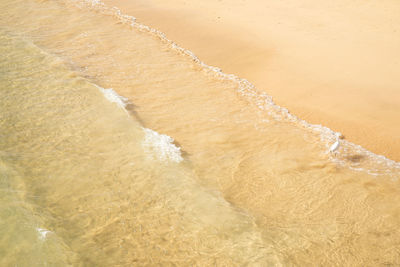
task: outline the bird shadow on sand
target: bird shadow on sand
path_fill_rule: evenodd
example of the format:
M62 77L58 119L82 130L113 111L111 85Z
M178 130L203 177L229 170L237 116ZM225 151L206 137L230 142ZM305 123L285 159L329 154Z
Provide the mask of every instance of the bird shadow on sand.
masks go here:
M346 156L346 159L351 162L354 163L360 163L365 157L364 155L356 154L352 155Z

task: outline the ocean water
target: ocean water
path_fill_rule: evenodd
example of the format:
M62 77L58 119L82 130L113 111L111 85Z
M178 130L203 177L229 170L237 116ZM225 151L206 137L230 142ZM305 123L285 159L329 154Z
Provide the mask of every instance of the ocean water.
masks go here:
M322 126L311 125L274 104L270 96L260 93L249 82L207 65L157 31L135 22L134 18L121 14L117 8L108 7L97 1L52 0L42 1L2 0L0 8L0 266L129 266L135 265L260 266L323 265L356 266L400 265L400 164L372 153L341 138L340 134ZM337 140L340 146L332 149Z

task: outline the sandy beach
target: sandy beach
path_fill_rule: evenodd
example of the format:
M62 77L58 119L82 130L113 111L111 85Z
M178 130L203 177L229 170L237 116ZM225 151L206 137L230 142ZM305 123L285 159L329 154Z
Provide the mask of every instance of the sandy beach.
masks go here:
M398 32L400 4L393 1L369 2L362 1L321 3L314 0L254 1L198 1L124 0L102 2L98 0L1 0L0 5L0 95L0 266L339 266L400 266L400 169L399 124L400 112ZM345 139L341 140L337 131L343 132Z
M123 13L135 16L138 21L164 32L168 37L181 46L193 51L199 58L208 64L219 67L226 73L232 73L248 80L256 86L258 90L266 92L273 97L276 103L289 109L291 113L311 123L324 125L343 134L345 138L370 150L394 160L400 161L400 49L400 4L396 1L374 2L354 1L338 1L330 3L313 0L301 1L267 1L253 0L215 1L211 0L201 1L172 0L167 2L155 0L149 1L118 1L105 0L106 5L119 7Z

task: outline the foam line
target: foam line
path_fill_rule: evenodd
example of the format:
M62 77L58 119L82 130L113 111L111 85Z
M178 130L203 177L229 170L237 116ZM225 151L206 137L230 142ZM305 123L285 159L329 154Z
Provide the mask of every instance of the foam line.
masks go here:
M147 128L143 128L145 135L144 141L143 141L142 145L145 152L148 157L153 160L157 160L163 162L173 162L178 163L184 160L181 155L180 147L175 146L173 138L167 135L157 133L157 132Z

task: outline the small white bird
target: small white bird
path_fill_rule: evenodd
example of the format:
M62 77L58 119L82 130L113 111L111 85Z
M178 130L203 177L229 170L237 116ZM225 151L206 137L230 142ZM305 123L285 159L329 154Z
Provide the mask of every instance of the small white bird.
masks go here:
M330 152L334 152L335 151L339 148L340 144L339 139L337 139L337 140L329 149Z

